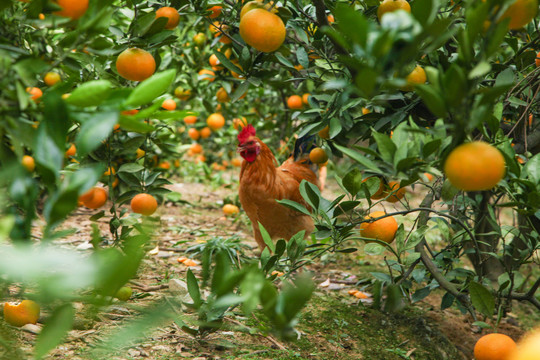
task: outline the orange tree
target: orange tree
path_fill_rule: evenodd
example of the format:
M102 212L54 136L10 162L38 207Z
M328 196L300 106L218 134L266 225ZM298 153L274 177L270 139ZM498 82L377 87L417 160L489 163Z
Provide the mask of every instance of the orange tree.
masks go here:
M539 134L536 101L539 87L535 60L538 44L535 0L496 0L452 2L413 0L410 5L380 3L376 1L257 1L244 10L242 1L128 1L92 0L85 2L35 0L3 2L1 6L0 81L0 124L3 195L3 235L17 244L30 243L37 212L47 221L39 239L47 243L67 234L56 229L77 206L77 198L95 208L102 202L103 190L87 192L96 185L107 190L107 210L94 213L92 218L108 217L110 234L102 234L94 226L94 255L90 262L51 247L49 256L16 247L4 250L9 256L41 264L27 278L36 289L35 297L52 308L53 318L68 330L73 316L72 300L102 306L134 275L159 217L124 216L133 197L146 192L161 201L167 195L165 173L176 171L185 176L201 169L206 172L234 161L236 128L251 122L279 156L286 157L295 135L320 134L319 145L337 166L333 167L345 195L326 201L317 189L304 183L300 190L312 207L317 226L313 244L305 244L300 233L288 242L269 243L258 264L240 269L222 254L204 257L221 271L204 273L202 286L210 279L211 296L202 299L198 281L190 272L187 279L197 324L176 320L185 332L201 337L218 327L227 309L241 304L247 314L260 304L280 335L290 335L295 315L308 299L312 289L307 280L299 279L300 287L290 286L278 291L272 283L274 269L292 271L327 252L358 252L350 243L367 241L362 251L377 255L387 248L395 257L387 261L389 272L372 274L376 305L390 311L420 300L437 288L444 289L443 309L454 304L466 312L504 315L513 299L526 300L540 308L536 292L540 284L533 266L539 237ZM492 176L497 185L455 188L447 179L466 171L465 158L446 168L445 163L459 145L481 139L504 158L505 171L494 171L474 153L468 167L475 184L486 181L477 174ZM395 232L395 243L364 237L361 230L385 216L399 220L406 214L418 214L412 227L399 226ZM47 279L50 258L60 259L65 268L81 263L73 272L88 280L78 284L69 283L69 272L62 272L67 288ZM137 329L176 316L172 308L157 304ZM411 206L402 188L411 184L428 192L420 206ZM9 263L2 264L3 286L23 281ZM41 356L62 339L60 330L53 341L44 334L36 350ZM397 204L377 218L369 217L375 204ZM130 335L140 334L132 326L109 342L114 346ZM427 244L425 236L436 232L442 240L435 250ZM503 220L501 210L507 209L513 221ZM473 264L473 271L464 267L465 258ZM348 157L354 165L349 166L338 157ZM300 205L282 202L307 213ZM113 247L102 246L102 240L109 240ZM80 290L93 289L90 297Z

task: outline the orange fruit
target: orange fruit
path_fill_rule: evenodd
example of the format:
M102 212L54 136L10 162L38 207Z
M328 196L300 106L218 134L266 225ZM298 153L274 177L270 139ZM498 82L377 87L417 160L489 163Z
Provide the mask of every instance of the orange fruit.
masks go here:
M178 25L180 20L180 16L178 12L175 8L169 7L161 7L163 8L159 8L156 12L156 18L163 17L167 18L168 20L165 26L165 29L169 29L170 30L174 29Z
M210 128L208 127L204 127L204 128L200 130L200 137L204 139L210 137L212 132Z
M119 55L116 62L116 68L119 75L128 80L137 81L142 81L154 74L156 67L155 58L148 52L138 48L128 48Z
M169 162L168 161L164 161L159 164L158 163L158 168L164 169L166 170L170 169L171 166Z
M286 35L286 31L285 26L280 17L264 9L254 9L244 14L240 21L239 28L240 35L247 44L262 52L272 52L278 49L284 42Z
M309 158L312 163L319 164L325 163L328 159L328 157L324 149L320 148L321 147L316 147L310 151Z
M417 65L413 71L407 75L406 79L407 83L407 86L406 86L402 89L406 91L410 91L412 90L414 85L420 84L424 84L426 82L427 78L425 71L421 66Z
M323 139L329 139L330 137L329 131L329 127L327 124L327 126L318 132L319 137L321 137Z
M182 87L178 86L175 90L174 92L175 96L181 100L188 100L191 95L191 90L187 89L183 89Z
M216 97L218 102L228 102L229 100L229 96L225 88L221 87L216 93Z
M197 117L192 115L184 117L184 119L183 119L186 124L193 124L197 121Z
M25 169L29 172L33 172L35 168L35 161L33 157L26 155L24 155L22 159L21 163Z
M329 24L331 24L335 22L335 19L333 15L331 14L327 16L327 20Z
M31 99L35 101L37 101L43 94L42 90L36 87L29 87L25 90L31 95Z
M84 15L88 8L89 0L56 0L55 2L63 9L54 13L60 16L68 17L74 20L78 19Z
M212 113L207 119L207 124L210 129L215 131L220 129L221 128L225 125L225 118L219 113Z
M505 161L503 156L497 148L485 142L477 141L458 146L450 153L445 162L444 167L444 171L450 182L457 188L466 191L475 191L488 190L496 186L499 181L505 176Z
M199 154L201 153L203 149L201 145L198 143L193 143L190 147L191 152L194 154Z
M365 115L371 112L368 108L363 107L362 110L362 114Z
M231 74L234 78L239 79L245 79L245 76L242 74L236 73L238 72L231 71ZM232 63L242 71L243 71L243 69L241 65L239 64L237 60L233 60Z
M195 44L199 46L204 45L207 39L206 35L203 33L198 33L193 37L193 42L194 40Z
M115 171L114 167L108 167L106 171L105 171L103 175L106 176L115 175L116 171Z
M44 20L45 19L45 15L42 13L41 12L38 16L38 17L40 20Z
M536 67L539 67L540 65L540 52L538 52L536 57L535 62Z
M130 115L134 115L138 113L140 111L137 109L130 109L132 110L127 110L121 111L121 115L129 116ZM119 128L119 125L118 126ZM115 129L116 131L116 128Z
M105 189L100 187L94 187L87 192L79 197L79 201L85 206L91 209L96 209L102 207L106 203L108 195Z
M163 109L171 111L176 109L177 105L175 101L172 99L167 99L165 100L164 100L161 106Z
M61 78L59 74L55 72L47 72L44 77L44 81L47 86L52 86L61 81Z
M36 324L39 318L40 313L40 309L39 305L35 302L31 300L22 300L19 304L15 305L8 302L4 303L4 307L3 312L4 316L4 320L11 325L19 327L23 326L27 324Z
M373 200L378 200L383 198L386 196L385 189L385 185L383 180L379 178L380 183L378 190L373 194L372 194L370 198ZM371 178L370 176L362 181L363 182L367 181L367 179Z
M235 130L243 129L247 124L247 121L245 117L240 117L242 118L234 118L233 121L233 126Z
M198 72L199 78L201 80L206 80L210 82L213 82L215 79L215 74L213 71L205 69L203 69Z
M231 164L235 167L240 167L242 164L242 159L238 158L234 158L231 160Z
M291 95L287 100L287 106L291 109L302 109L303 105L302 99L300 96L296 95Z
M516 344L513 339L503 334L493 333L481 337L476 343L474 349L474 355L476 360L508 360L508 358L515 349L516 348Z
M406 190L405 188L400 188L400 183L397 181L390 181L388 184L388 189L385 193L385 197L386 196L391 193L392 193L392 195L386 198L386 201L393 203L397 202L405 196Z
M370 223L368 222L361 223L360 228L360 235L363 237L375 239L388 243L390 243L394 240L396 232L398 228L397 221L391 216L384 218ZM383 216L386 214L382 211L376 211L369 214L365 219L371 219Z
M511 18L508 26L510 30L515 30L519 29L523 27L533 20L536 16L538 12L538 0L517 0L510 5L500 18L501 21L507 18Z
M308 101L310 94L308 93L304 94L303 93L302 100L302 101L304 105L308 105L309 102Z
M425 172L424 175L428 180L428 182L431 182L434 178L434 176L432 174Z
M72 143L71 143L69 148L68 149L65 153L65 157L75 156L74 155L76 154L76 148L74 144Z
M384 14L398 10L402 10L406 11L410 13L411 12L411 8L408 2L404 0L385 0L380 3L380 4L377 11L377 15L380 22Z
M200 136L200 134L198 130L194 128L190 128L188 131L188 135L191 139L196 140L198 140Z
M223 69L223 66L222 66L220 61L216 55L214 54L212 54L209 58L209 63L213 69L214 70L218 71Z
M272 7L272 2L270 2L266 4L263 3L263 0L253 0L255 1L250 1L244 4L244 5L241 10L240 15L240 19L242 19L245 14L250 11L255 9L262 8L268 10ZM273 8L272 12L277 12L277 8Z
M143 215L148 216L152 215L156 210L158 206L157 200L153 196L145 193L141 193L133 197L130 204L131 208L134 213L138 213Z
M136 158L138 159L143 157L146 153L145 151L139 148L136 151Z
M537 360L540 353L540 327L527 334L518 342L516 350L511 355L508 360Z
M239 209L238 206L231 204L225 204L222 209L224 214L227 215L233 215L239 213Z
M216 5L209 8L209 9L207 10L213 12L208 16L212 19L214 19L216 18L221 14L222 10L222 6L220 6Z

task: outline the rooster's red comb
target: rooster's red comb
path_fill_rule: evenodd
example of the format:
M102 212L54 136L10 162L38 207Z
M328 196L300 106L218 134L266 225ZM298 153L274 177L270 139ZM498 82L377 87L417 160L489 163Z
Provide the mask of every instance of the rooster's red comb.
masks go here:
M237 136L239 143L244 143L249 137L254 136L255 136L256 132L255 128L250 124L249 124L243 128L241 132Z

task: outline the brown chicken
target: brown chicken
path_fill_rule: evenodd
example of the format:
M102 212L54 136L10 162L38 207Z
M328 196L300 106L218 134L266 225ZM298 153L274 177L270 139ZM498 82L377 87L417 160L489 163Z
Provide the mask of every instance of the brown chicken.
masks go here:
M282 238L288 240L301 230L306 230L306 237L314 230L314 224L311 217L279 204L275 200L289 199L304 205L309 208L299 192L299 185L303 179L319 186L319 181L316 174L305 159L294 160L297 154L288 159L279 167L276 159L269 148L258 138L252 125L247 125L238 136L238 152L244 159L240 175L239 198L243 208L251 220L255 239L262 250L266 246L260 232L258 223L261 223L273 239L278 239Z

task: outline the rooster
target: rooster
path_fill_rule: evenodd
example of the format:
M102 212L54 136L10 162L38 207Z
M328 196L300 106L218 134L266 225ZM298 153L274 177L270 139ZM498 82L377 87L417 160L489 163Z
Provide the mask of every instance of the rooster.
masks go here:
M242 164L240 175L239 200L251 221L255 239L261 250L266 246L259 229L260 222L268 232L272 239L289 239L301 230L306 230L306 237L314 230L313 218L277 203L276 200L288 199L309 207L300 194L299 185L303 179L314 184L320 188L319 181L308 160L301 158L303 154L309 153L312 137L298 139L295 145L294 154L279 167L276 159L268 146L258 138L253 125L247 125L238 135L238 152L244 160Z

